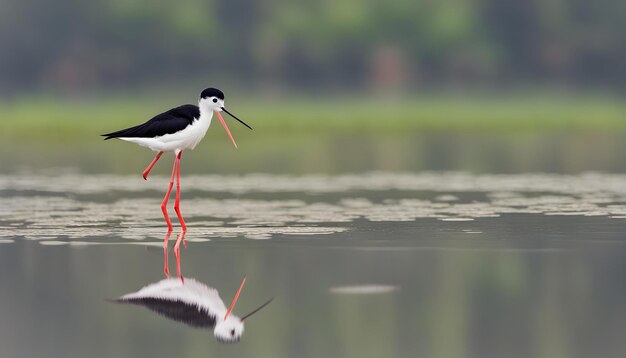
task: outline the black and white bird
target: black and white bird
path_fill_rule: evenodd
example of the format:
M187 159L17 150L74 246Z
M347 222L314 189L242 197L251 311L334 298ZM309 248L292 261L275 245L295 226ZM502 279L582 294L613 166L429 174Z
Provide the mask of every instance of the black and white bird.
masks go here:
M180 161L183 151L187 149L194 149L205 135L210 125L214 113L216 114L236 149L237 145L220 112L225 112L250 129L252 128L227 110L224 106L224 93L217 88L207 88L201 92L198 106L189 104L177 107L157 115L143 124L102 135L106 140L116 138L143 146L157 152L155 158L143 172L143 178L147 180L149 173L164 152L173 152L175 156L174 164L167 193L162 203L161 208L169 230L172 231L173 227L168 215L166 207L175 179L177 183L176 198L174 207L183 231L187 230L185 222L180 211Z
M173 278L164 279L158 282L149 285L136 292L130 293L113 300L114 302L142 305L155 312L168 318L188 325L195 328L213 329L214 335L219 342L232 343L239 341L244 331L244 320L259 311L270 303L272 298L250 313L240 318L231 313L245 282L246 278L244 277L228 310L219 295L218 291L192 278L187 279L185 283Z

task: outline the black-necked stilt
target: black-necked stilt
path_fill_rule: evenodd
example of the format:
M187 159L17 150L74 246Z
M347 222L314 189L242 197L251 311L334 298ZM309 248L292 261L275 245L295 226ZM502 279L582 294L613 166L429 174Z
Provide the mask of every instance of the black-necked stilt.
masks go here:
M161 206L162 211L170 232L173 228L166 209L175 178L177 183L175 205L174 207L183 231L187 230L186 225L180 211L180 161L183 150L194 149L204 136L210 125L213 114L215 112L236 149L237 145L220 112L225 112L250 129L251 127L224 108L224 93L217 88L207 88L201 92L198 106L188 104L171 109L156 116L144 123L137 126L102 135L106 139L116 138L138 144L158 152L154 159L143 172L143 176L146 181L149 173L164 152L172 152L176 155L168 189Z
M244 277L228 309L224 304L217 290L191 278L184 284L176 279L165 279L142 288L136 292L127 294L114 300L120 303L128 303L141 305L170 319L181 322L195 328L213 328L215 338L220 342L231 343L239 341L244 331L244 320L260 310L272 301L272 298L250 313L240 318L231 313L245 282L246 278Z

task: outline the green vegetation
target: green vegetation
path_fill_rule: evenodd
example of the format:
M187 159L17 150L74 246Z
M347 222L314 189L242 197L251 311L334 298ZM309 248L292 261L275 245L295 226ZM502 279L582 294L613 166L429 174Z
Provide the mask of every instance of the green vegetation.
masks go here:
M176 1L125 0L62 1L8 0L0 2L0 33L7 34L0 42L0 88L9 92L51 89L81 94L90 89L117 89L140 85L163 85L215 82L220 78L248 87L266 84L283 88L309 91L316 88L344 88L352 90L390 86L417 88L466 85L470 88L532 84L560 84L568 87L623 90L624 39L626 16L622 0L579 1L530 1L458 0L434 1L394 0L294 1L284 0L254 1L185 0Z
M455 130L476 131L489 130L504 131L539 130L626 130L626 105L622 102L605 98L555 98L551 97L483 98L478 97L473 99L448 96L384 101L370 101L361 99L325 100L241 100L236 103L230 103L232 111L248 121L257 131L304 132L391 132L413 130ZM0 136L28 138L47 137L65 139L102 133L140 123L178 102L167 100L130 100L108 99L92 102L87 101L75 102L38 99L0 104Z

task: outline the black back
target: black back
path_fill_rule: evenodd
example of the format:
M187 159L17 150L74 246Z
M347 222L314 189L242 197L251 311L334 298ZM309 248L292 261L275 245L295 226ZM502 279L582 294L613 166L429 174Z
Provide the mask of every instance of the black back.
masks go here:
M144 123L137 126L109 133L101 135L107 138L104 139L130 137L155 137L174 133L184 129L200 116L200 112L198 106L187 104L171 109L156 116Z
M151 310L172 320L180 322L195 328L213 328L216 323L216 317L210 314L198 306L183 302L164 299L152 298L137 298L133 299L119 299L115 302L124 303L129 303L143 306Z

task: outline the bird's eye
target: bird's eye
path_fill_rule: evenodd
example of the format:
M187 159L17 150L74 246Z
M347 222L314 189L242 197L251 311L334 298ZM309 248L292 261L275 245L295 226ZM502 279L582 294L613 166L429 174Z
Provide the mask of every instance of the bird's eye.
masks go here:
M235 335L235 331L233 328L230 333L231 333L231 336L234 336Z
M215 98L213 98L213 102L216 103L217 103L218 100Z

